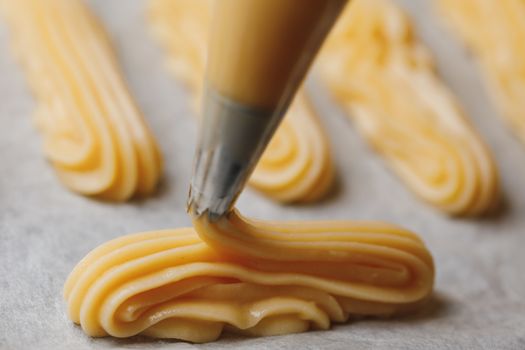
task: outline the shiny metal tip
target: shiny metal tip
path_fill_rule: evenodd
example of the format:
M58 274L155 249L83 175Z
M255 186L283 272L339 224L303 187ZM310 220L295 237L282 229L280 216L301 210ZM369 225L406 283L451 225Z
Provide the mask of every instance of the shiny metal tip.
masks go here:
M215 221L222 217L230 211L247 181L275 130L282 116L267 110L244 105L236 102L208 89L204 101L204 114L201 123L200 135L194 163L193 174L187 204L187 212L194 216L208 215L208 219Z

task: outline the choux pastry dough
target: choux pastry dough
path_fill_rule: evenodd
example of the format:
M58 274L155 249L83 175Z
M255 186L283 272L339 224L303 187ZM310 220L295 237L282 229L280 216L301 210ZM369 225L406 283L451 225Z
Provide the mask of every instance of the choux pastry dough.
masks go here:
M64 287L69 317L91 336L127 337L139 334L157 338L173 338L193 342L206 342L216 340L224 330L258 336L301 332L311 329L327 329L332 322L344 322L356 316L387 316L410 311L425 302L432 291L434 274L432 257L421 240L413 233L388 224L368 222L264 222L243 218L236 210L227 217L212 223L203 217L194 221L194 227L143 233L121 237L106 243L90 252L73 270Z
M477 57L480 65L486 76L487 84L509 125L516 134L525 142L525 19L525 3L520 0L464 0L460 1L448 0L438 0L441 11L452 27L463 39Z
M45 155L52 163L59 178L65 186L78 193L116 201L126 200L134 195L147 195L155 189L161 172L161 160L157 145L129 92L122 77L114 51L104 29L82 1L74 0L18 0L2 2L0 9L11 30L15 52L23 65L29 83L37 101L36 123L43 136Z
M319 70L330 91L351 117L364 137L387 162L409 188L427 202L447 213L458 215L473 215L485 213L499 203L499 186L498 173L490 152L471 125L464 117L454 98L435 74L434 64L429 52L416 39L409 19L393 2L385 0L355 0L349 4L327 41L320 58Z

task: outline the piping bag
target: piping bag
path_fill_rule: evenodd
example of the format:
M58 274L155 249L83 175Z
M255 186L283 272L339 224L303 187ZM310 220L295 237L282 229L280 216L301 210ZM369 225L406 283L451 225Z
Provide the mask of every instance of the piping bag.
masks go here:
M230 211L291 103L311 64L347 0L219 0L213 2L211 31L210 35L200 131L194 162L187 209L191 216L198 217L205 215L210 222L218 220Z

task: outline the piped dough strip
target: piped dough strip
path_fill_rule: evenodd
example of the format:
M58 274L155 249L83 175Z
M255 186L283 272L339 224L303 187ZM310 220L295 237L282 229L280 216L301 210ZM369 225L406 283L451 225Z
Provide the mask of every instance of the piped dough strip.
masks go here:
M483 214L499 203L499 184L498 173L490 152L470 124L464 117L454 98L437 77L430 53L416 39L409 19L393 2L385 0L355 0L349 4L327 41L321 53L319 70L324 81L337 100L346 110L364 137L387 161L395 172L413 192L429 203L445 212L456 215L472 215Z
M248 184L270 198L280 202L312 202L324 197L331 187L334 176L334 169L328 140L309 102L305 92L301 91L262 157ZM194 110L198 110L199 102L203 87L209 24L210 20L210 2L206 0L149 0L149 17L154 35L166 50L168 57L168 66L173 75L189 87L193 96Z
M459 1L449 0L439 0L440 10L446 20L472 50L478 60L486 78L487 85L510 127L520 138L525 143L525 2L521 0L463 0Z
M156 144L126 86L109 39L101 25L81 0L0 0L0 10L11 31L14 50L24 67L27 79L37 100L36 123L43 136L45 156L50 160L63 184L73 191L83 194L109 200L122 201L134 195L147 195L154 191L161 172L161 158Z
M195 229L187 228L143 233L121 237L106 243L89 253L73 270L64 287L69 317L91 336L128 337L139 334L159 338L172 338L195 342L206 342L216 340L224 330L241 334L261 336L300 332L310 329L327 329L332 322L346 322L350 317L370 316L383 317L406 312L418 307L428 299L433 287L434 271L432 257L422 242L415 234L388 224L365 222L265 222L245 219L235 211L215 224L201 218L194 222Z

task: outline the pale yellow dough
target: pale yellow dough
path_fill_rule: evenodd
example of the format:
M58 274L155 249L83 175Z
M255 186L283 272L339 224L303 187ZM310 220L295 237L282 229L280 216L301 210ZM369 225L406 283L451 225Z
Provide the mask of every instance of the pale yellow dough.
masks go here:
M224 330L256 336L301 332L310 329L327 329L331 322L344 322L354 316L387 316L409 311L419 306L427 300L433 288L434 271L432 258L421 240L413 233L387 224L367 222L265 222L245 219L234 210L227 218L213 224L203 219L194 221L195 229L187 228L143 233L121 237L106 243L89 253L73 270L64 287L69 317L91 336L129 337L138 334L159 338L173 338L194 342L206 342L216 340Z
M429 52L416 39L409 18L390 0L354 0L346 9L322 51L319 64L321 76L342 107L346 109L362 134L386 160L412 191L431 204L447 213L458 215L473 215L485 213L499 203L499 186L498 173L489 151L471 125L464 117L454 98L436 75L433 61ZM475 1L450 0L457 5ZM491 24L479 25L485 28Z
M487 84L507 121L514 132L525 142L525 1L521 0L438 0L443 15L476 55L487 80Z
M301 91L261 159L248 184L274 200L282 202L311 202L322 198L329 190L333 181L334 169L327 138L306 96L305 91ZM154 35L167 51L169 67L175 76L190 88L193 96L194 109L197 110L203 88L209 21L210 23L210 0L149 0L149 17Z
M147 195L154 190L161 172L161 162L158 148L129 92L123 79L114 52L103 28L81 0L0 0L0 12L6 20L12 35L15 52L25 68L26 76L37 100L36 123L44 138L44 152L55 168L58 176L65 186L76 192L105 199L118 201L127 199L134 195Z

